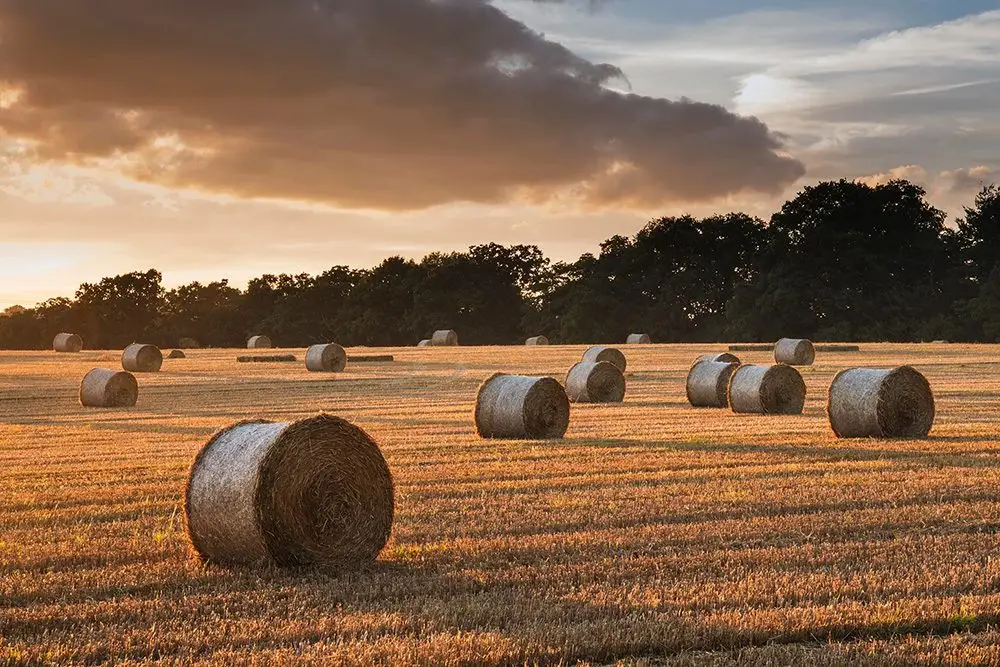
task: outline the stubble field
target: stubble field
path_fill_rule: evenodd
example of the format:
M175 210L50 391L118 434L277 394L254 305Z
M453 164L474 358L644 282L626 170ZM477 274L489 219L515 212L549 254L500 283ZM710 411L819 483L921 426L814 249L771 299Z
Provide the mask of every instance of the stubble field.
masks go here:
M478 383L496 371L563 376L584 347L379 349L396 357L392 364L355 364L336 376L313 375L297 364L236 364L236 350L196 350L151 375L140 375L140 404L129 410L84 410L75 400L79 379L93 366L119 367L119 353L0 353L0 663L161 662L371 664L787 664L996 664L1000 659L1000 442L1000 346L863 345L861 353L819 354L815 366L801 369L809 390L804 416L756 417L687 407L683 383L693 357L725 346L622 346L629 359L627 402L613 406L574 405L564 441L480 441L471 418ZM184 531L180 496L195 452L219 428L249 416L291 421L321 411L340 415L365 428L380 444L396 481L396 518L391 540L373 569L337 575L206 568L191 557ZM825 416L826 390L836 371L849 366L889 366L911 363L928 377L936 394L938 418L926 441L836 440ZM768 363L769 353L740 354L746 363Z

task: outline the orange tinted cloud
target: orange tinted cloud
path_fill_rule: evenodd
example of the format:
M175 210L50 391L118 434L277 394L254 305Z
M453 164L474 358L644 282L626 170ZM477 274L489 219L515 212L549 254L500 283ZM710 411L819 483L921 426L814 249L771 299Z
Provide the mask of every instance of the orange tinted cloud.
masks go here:
M412 210L450 202L542 201L570 195L592 206L652 207L675 201L703 201L740 192L778 193L805 173L801 163L781 153L781 141L758 120L736 116L719 106L638 96L609 89L623 80L615 67L592 63L532 31L483 0L127 0L0 0L0 80L16 92L0 110L0 130L9 137L32 142L35 160L107 166L138 180L242 196L309 200L347 207Z

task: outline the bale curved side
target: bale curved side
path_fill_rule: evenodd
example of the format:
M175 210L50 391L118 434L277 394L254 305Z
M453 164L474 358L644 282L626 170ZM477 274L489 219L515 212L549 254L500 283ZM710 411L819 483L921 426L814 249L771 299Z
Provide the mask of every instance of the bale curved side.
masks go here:
M831 384L828 395L827 410L832 430L839 438L925 438L931 431L935 415L935 405L932 389L924 376L912 367L904 366L889 370L861 368L848 369L838 373Z
M333 568L355 567L373 561L389 539L394 513L394 493L391 473L376 443L361 428L329 414L289 423L275 423L263 420L239 422L215 434L194 459L185 492L185 522L192 547L202 560L223 564L233 564Z
M619 403L623 401L626 390L626 382L623 374L619 368L609 362L590 362L585 361L575 364L569 371L566 378L566 392L571 402L594 403Z
M54 351L62 353L79 353L83 348L84 344L82 339L79 335L71 333L59 333L54 337L53 344Z
M741 360L736 356L725 351L724 353L704 354L697 357L692 364L693 366L704 361L741 364Z
M452 330L437 330L432 336L430 345L435 346L455 346L459 345L458 335L456 331Z
M758 366L744 365L737 368L731 376L727 393L731 409L737 413L774 414L801 414L804 408L806 387L800 373L790 366L783 364L770 366Z
M686 385L686 392L689 403L695 407L725 408L729 406L728 397L728 388L731 377L738 367L739 363L707 360L695 364L688 373Z
M791 339L785 338L778 340L774 347L774 358L776 363L790 365L811 365L815 359L815 349L813 343L806 339Z
M247 346L248 349L268 349L273 347L271 339L264 335L256 335L248 339Z
M344 370L347 364L347 354L343 347L335 343L314 345L307 349L305 360L306 368L311 372L340 372Z
M484 438L556 439L563 437L568 427L570 410L568 397L563 386L551 377L535 377L497 373L486 380L478 391L474 416L477 433Z
M651 339L649 335L644 333L634 333L628 335L626 342L628 344L651 344Z
M122 365L124 369L133 373L138 372L148 373L157 372L161 369L163 361L163 356L160 350L156 346L147 344L132 344L125 348L122 357Z
M549 345L549 339L544 336L534 336L536 337L531 337L526 340L526 345L530 346Z
M597 345L591 347L586 350L581 361L599 362L604 361L611 363L619 368L624 374L627 364L626 356L619 350L615 348L601 345Z
M81 381L79 392L79 401L82 406L87 407L109 408L114 407L133 407L137 404L138 392L138 384L136 379L130 372L99 368L95 368L88 372Z

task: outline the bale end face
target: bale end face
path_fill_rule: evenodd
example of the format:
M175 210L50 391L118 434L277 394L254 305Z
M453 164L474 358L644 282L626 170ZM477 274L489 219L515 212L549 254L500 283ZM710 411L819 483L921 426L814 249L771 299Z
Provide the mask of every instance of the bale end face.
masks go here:
M98 368L87 373L81 382L79 390L79 401L82 406L100 408L132 407L136 406L138 395L138 384L136 378L129 372Z
M839 438L926 438L934 425L935 409L933 392L926 378L917 370L907 365L890 370L858 368L844 370L837 374L830 386L827 404L827 411L832 430Z
M569 371L566 378L566 392L571 402L590 403L619 403L623 401L626 391L626 382L623 374L619 368L609 362L584 362L576 363Z
M394 491L391 473L376 443L359 427L329 414L289 423L261 421L238 422L214 435L193 460L185 493L185 521L192 547L201 560L224 565L252 565L273 564L285 567L311 567L337 570L362 566L375 560L389 539L394 515Z
M474 416L477 433L484 438L539 439L558 439L564 436L569 424L570 403L565 390L559 382L549 377L534 377L497 373L485 381L478 391Z

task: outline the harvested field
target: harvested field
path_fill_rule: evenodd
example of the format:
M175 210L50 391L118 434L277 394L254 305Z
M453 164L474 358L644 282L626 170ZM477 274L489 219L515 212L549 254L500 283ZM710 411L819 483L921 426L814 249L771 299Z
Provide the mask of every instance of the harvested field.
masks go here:
M299 365L239 364L233 350L190 350L186 362L140 377L139 403L132 409L87 410L76 402L80 377L121 353L0 352L0 663L249 661L337 664L605 664L643 659L649 665L990 663L1000 651L1000 380L1000 346L865 345L862 352L823 356L801 371L809 390L803 416L759 416L690 408L684 390L692 359L714 346L640 345L626 350L628 393L622 404L573 404L567 437L558 441L480 440L472 412L479 383L497 371L563 378L586 346L351 349L350 355L393 354L395 363L348 367L341 373L316 377ZM213 432L242 418L296 420L325 409L364 428L379 444L396 481L396 515L391 539L373 569L336 575L206 567L191 556L183 528L182 495L191 459ZM827 386L846 367L892 367L906 364L925 374L935 393L937 420L927 441L836 440L824 412ZM740 355L747 364L769 364L770 350Z

